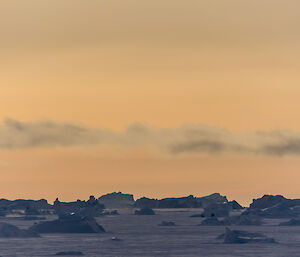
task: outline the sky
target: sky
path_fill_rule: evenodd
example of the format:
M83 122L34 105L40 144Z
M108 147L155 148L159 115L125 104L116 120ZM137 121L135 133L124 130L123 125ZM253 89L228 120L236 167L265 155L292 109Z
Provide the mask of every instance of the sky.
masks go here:
M281 0L224 1L208 0L91 0L87 1L75 0L0 0L0 197L12 199L21 198L46 198L52 201L57 197L66 201L88 198L91 194L96 196L115 191L157 198L193 195L200 196L218 192L245 205L264 194L281 194L293 198L300 196L299 178L300 156L300 32L300 2L296 0L285 1Z

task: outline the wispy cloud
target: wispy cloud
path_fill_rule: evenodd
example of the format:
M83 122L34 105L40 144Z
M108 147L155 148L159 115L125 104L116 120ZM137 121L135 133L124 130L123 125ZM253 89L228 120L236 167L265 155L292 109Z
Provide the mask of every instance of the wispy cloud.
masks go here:
M0 149L23 149L41 147L59 147L82 146L97 145L101 146L110 145L129 147L135 146L152 145L163 151L173 154L192 153L237 153L235 154L246 153L272 155L282 156L285 155L300 155L300 132L284 131L258 131L250 133L234 133L227 130L203 125L183 125L177 128L158 128L150 127L139 124L134 124L130 126L122 132L115 132L111 130L96 128L92 128L71 123L61 123L49 121L23 122L11 119L6 119L0 127Z

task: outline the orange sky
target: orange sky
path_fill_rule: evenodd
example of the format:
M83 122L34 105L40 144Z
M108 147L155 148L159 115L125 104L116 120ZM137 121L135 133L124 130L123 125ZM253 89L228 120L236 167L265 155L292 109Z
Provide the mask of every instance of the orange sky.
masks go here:
M131 124L137 122L160 128L175 128L185 124L203 124L236 132L284 130L300 131L299 103L300 91L300 32L299 1L268 0L264 1L168 0L139 1L135 0L84 1L74 0L30 0L26 1L4 0L0 4L0 119L11 118L25 122L47 119L57 122L70 122L96 128L105 128L115 131L121 131ZM45 197L52 200L58 195L65 200L71 200L120 190L140 196L145 195L155 197L210 194L217 191L245 204L264 193L278 193L293 197L300 197L299 176L300 158L294 155L285 157L230 153L218 155L206 153L188 153L181 155L167 155L150 147L98 146L80 147L40 147L33 149L0 149L0 196L10 198L36 198Z

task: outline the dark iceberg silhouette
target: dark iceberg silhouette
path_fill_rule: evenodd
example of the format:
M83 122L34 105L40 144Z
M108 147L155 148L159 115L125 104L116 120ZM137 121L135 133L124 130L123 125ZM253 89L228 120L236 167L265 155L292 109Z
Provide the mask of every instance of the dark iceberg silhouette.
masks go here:
M260 217L252 216L246 216L239 215L235 216L229 217L221 220L214 216L213 217L209 217L203 220L199 225L200 226L230 226L234 225L239 226L258 226L262 224L262 220Z
M64 251L62 252L58 252L54 255L59 256L83 256L84 254L80 251Z
M150 208L143 208L139 210L136 210L134 214L137 215L155 215L155 212Z
M228 206L229 205L231 210L242 210L244 207L240 205L237 201L233 200L233 201L228 202Z
M249 209L264 209L272 207L276 205L283 204L284 204L289 207L300 206L300 199L288 199L280 195L265 195L262 197L257 199L253 199L253 202L250 204Z
M0 237L9 238L18 238L35 237L39 237L38 233L34 231L21 229L13 225L7 223L1 222L0 223Z
M205 217L211 217L215 216L220 217L228 217L229 215L230 210L230 206L226 203L213 203L211 204L210 204L205 208L203 213Z
M195 197L192 195L186 197L174 198L152 199L144 197L141 198L136 200L134 206L138 208L205 208L210 205L213 204L223 204L228 203L226 196L223 196L218 193L214 193L214 194L208 196L202 197ZM240 204L236 203L231 203L231 207L236 207Z
M239 215L235 216L229 217L222 221L229 225L249 226L258 226L262 224L262 218L258 216L250 215Z
M114 210L112 211L103 211L101 215L102 216L115 215L119 215L121 214L117 211L119 210Z
M101 215L102 214L105 207L103 204L99 203L97 199L96 200L94 196L90 196L89 200L88 201L84 201L78 200L75 202L60 202L57 198L54 203L54 207L55 211L58 215L62 215L70 213L75 213L78 215L88 217L96 217Z
M218 236L217 239L223 239L223 243L228 244L234 244L253 243L276 243L275 239L271 238L268 237L261 233L254 233L245 231L237 230L232 230L227 227L226 229L225 227L225 233Z
M262 197L257 199L253 199L253 201L250 205L248 209L241 214L243 216L254 216L262 218L278 219L279 218L295 218L299 216L300 212L300 199L288 199L280 195L265 195Z
M82 217L75 214L71 214L67 215L64 215L59 217L59 219L51 221L42 222L38 224L34 224L33 226L29 228L30 231L34 231L40 233L101 233L105 232L104 228L100 225L98 224L94 218L88 217Z
M213 216L215 217L210 217L203 220L199 225L200 226L219 226L230 225L229 222L223 221L225 220L219 220L217 217Z
M124 194L121 192L112 192L114 193L107 194L102 196L98 198L99 203L103 204L106 208L124 208L133 207L134 203L135 203L134 198L132 194Z
M195 214L188 216L192 218L197 218L202 217L202 218L206 216L202 213L198 213L200 214Z
M4 199L0 199L0 216L5 216L10 213L24 211L25 216L26 215L38 215L51 214L51 209L52 211L53 206L47 202L48 201L44 199L38 200L29 200L19 199L11 201L11 200Z
M174 226L177 224L175 222L171 221L163 221L159 224L157 225L162 226Z
M123 240L117 237L112 237L110 240L115 242L119 242L123 241Z
M283 222L279 223L279 226L300 226L300 219L292 219L286 222Z
M282 202L275 205L264 209L260 209L256 208L254 209L250 208L243 212L242 215L246 215L259 216L259 217L275 219L280 218L292 218L297 216L299 215L295 212L294 211L292 206L291 208L287 202Z

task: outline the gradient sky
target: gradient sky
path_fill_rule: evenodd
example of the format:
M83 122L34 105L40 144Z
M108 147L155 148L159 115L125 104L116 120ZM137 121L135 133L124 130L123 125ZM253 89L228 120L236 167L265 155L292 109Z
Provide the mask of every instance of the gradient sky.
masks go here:
M13 119L22 124L31 124L26 142L40 137L36 128L41 120L47 120L55 126L66 123L94 130L99 129L121 134L132 124L138 123L158 130L167 128L175 135L170 140L176 140L181 127L187 124L202 124L212 129L230 131L230 139L242 134L243 142L250 143L257 130L268 134L278 130L297 134L289 138L290 144L300 130L300 32L300 1L254 0L250 1L230 0L226 1L206 0L153 0L149 1L127 0L42 0L1 0L0 7L0 120ZM96 196L113 191L119 191L152 197L181 196L192 194L198 196L218 192L244 203L249 203L252 199L266 193L281 194L290 197L300 197L300 150L293 144L287 154L262 154L233 151L216 152L208 150L190 151L179 154L171 154L148 144L116 144L112 143L89 145L76 142L69 145L61 144L29 144L6 147L15 137L3 122L0 126L0 198L47 198L52 201L57 196L64 200L86 199L91 193ZM157 144L163 141L163 137L159 136ZM62 131L63 135L68 135L68 131Z

